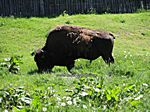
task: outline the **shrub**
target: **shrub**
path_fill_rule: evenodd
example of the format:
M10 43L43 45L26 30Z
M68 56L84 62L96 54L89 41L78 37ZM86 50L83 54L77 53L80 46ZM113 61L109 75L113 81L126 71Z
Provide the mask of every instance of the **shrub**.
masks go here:
M11 73L17 74L19 72L20 68L20 64L24 63L22 61L22 57L24 56L20 56L16 55L17 56L13 56L9 58L5 58L3 63L2 61L0 64L0 69L7 72L7 71Z
M6 110L10 110L14 108L15 107L19 109L21 109L28 105L30 105L30 104L32 100L30 97L30 95L26 90L25 92L24 87L13 87L9 86L11 87L4 88L0 90L0 108Z
M91 108L94 110L98 108L98 109L103 110L111 110L115 111L121 108L126 104L130 105L132 109L135 109L141 103L140 99L143 98L144 91L146 91L148 87L148 85L146 84L139 85L131 84L124 84L112 86L108 86L104 84L104 80L102 76L101 78L82 78L77 82L75 82L76 84L75 88L72 91L72 95L68 97L70 97L71 98L72 104L85 108Z

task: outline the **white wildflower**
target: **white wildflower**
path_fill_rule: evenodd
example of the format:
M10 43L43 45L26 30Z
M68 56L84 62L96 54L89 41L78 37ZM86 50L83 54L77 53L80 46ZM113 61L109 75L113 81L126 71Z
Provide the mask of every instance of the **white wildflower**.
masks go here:
M77 105L78 101L79 103L80 101L79 97L77 97L73 99L73 104L76 105Z
M65 96L63 97L62 98L62 99L66 99L66 96Z
M73 100L73 104L76 105L77 105L77 101L75 97Z
M87 96L89 94L85 92L83 92L79 94L82 96Z
M49 90L53 89L51 88L53 87L48 87Z
M85 105L83 105L83 108L87 108L87 106Z
M66 97L67 102L68 101L71 100L71 97Z
M123 99L126 101L128 101L132 99L132 97L127 97Z
M8 64L5 63L4 62L0 63L0 65L4 66Z
M107 106L105 104L103 107L103 110L106 110Z
M142 98L143 96L144 95L139 95L139 96L134 99L137 100L138 100Z
M11 58L5 58L4 61L10 61Z
M48 110L46 109L48 108L44 107L42 109L44 112Z
M65 106L67 105L63 102L62 101L61 106Z
M53 94L54 97L58 97L58 95L57 94Z
M132 64L135 62L131 61Z
M84 85L85 90L86 89L90 89L90 87L86 85Z
M100 92L100 89L96 88L95 89L96 92Z
M4 110L4 112L10 112L8 110Z
M68 101L67 103L68 105L72 105L72 101Z
M73 90L66 89L65 91L68 92L73 92Z
M57 97L57 101L61 101L61 98Z
M0 98L0 104L2 102L2 98Z
M143 82L143 86L149 87L148 86L148 84L144 83Z

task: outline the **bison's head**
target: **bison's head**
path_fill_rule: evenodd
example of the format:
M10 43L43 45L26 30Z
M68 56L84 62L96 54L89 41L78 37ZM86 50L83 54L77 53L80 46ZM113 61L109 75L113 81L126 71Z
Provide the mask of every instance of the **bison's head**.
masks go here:
M34 59L37 65L39 72L44 71L46 71L48 68L48 63L47 65L48 62L46 58L46 53L47 55L46 51L45 51L41 49L40 49L36 51Z

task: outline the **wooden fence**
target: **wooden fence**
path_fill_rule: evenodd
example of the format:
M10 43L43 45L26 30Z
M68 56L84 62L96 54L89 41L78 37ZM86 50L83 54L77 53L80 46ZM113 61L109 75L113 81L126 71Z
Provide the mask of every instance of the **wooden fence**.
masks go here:
M107 12L108 13L131 13L136 11L139 9L146 9L144 10L150 9L150 0L0 0L0 16L11 16L11 15L19 17L41 16L56 16L61 14L65 11L69 14L88 13L92 13L94 12L99 13L103 13Z

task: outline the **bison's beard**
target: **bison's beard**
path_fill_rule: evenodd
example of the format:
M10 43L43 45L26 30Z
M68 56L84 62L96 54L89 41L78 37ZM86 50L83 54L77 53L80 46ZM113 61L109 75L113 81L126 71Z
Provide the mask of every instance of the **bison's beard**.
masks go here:
M38 72L50 72L53 67L52 65L48 65L45 61L45 63L40 63L36 62L38 68Z

